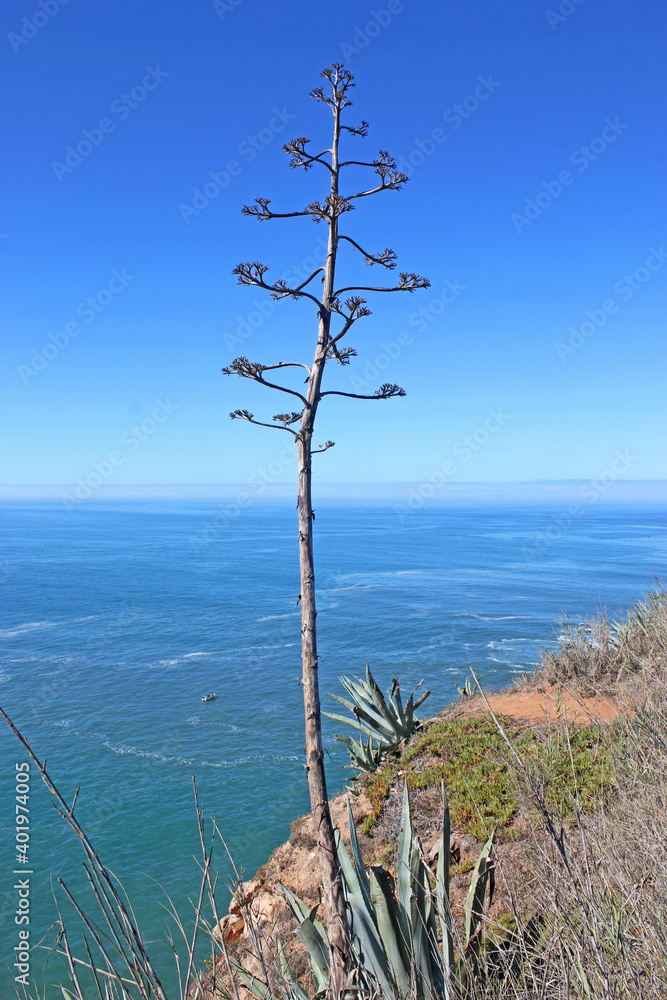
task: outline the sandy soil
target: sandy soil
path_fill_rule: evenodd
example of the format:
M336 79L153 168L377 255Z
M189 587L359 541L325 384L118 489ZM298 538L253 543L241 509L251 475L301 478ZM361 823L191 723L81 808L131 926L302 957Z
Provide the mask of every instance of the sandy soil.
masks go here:
M567 724L584 725L603 722L612 722L620 713L621 707L614 698L601 696L584 698L568 691L551 688L543 690L526 690L488 695L488 701L494 713L511 717L519 721L545 722L560 719ZM475 695L462 706L461 710L464 714L477 715L488 712L488 707L481 695Z

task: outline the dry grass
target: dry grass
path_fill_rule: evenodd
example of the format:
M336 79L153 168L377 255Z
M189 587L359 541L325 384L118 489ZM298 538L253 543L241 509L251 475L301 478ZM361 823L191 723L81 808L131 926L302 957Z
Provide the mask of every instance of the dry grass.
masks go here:
M630 683L633 677L637 678L640 691L646 672L664 671L667 667L667 595L662 587L648 595L645 601L639 602L628 611L625 618L611 623L605 613L593 619L574 625L567 621L562 622L564 635L557 649L543 654L539 677L550 683L577 682L587 694L589 688L595 693L616 687L622 682Z
M587 814L577 793L573 803L575 821L563 835L557 827L547 839L535 832L531 845L533 877L517 907L524 915L530 910L543 922L535 955L528 955L521 974L503 995L511 997L548 997L641 998L651 1000L667 996L667 714L667 595L661 589L633 608L621 622L610 623L604 618L572 630L555 653L545 654L544 670L550 683L576 680L598 691L603 686L633 706L606 734L611 770L605 804ZM545 776L540 766L529 768L530 780L538 782ZM548 780L535 792L545 806L548 801ZM489 982L480 996L497 996Z

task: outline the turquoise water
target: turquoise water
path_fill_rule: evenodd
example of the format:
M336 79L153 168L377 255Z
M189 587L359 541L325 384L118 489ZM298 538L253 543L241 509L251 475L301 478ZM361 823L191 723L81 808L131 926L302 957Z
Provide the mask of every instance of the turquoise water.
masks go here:
M293 502L256 504L211 530L216 504L193 502L99 502L67 511L58 503L3 503L0 509L3 531L0 703L30 740L66 797L81 785L78 814L103 859L128 888L166 984L174 990L173 963L165 942L160 882L184 915L197 889L197 836L192 788L194 773L205 810L215 814L236 862L249 876L289 834L289 822L309 806L303 767L296 526ZM567 524L560 504L427 506L401 518L391 506L318 505L316 539L322 689L336 691L339 674L363 671L366 659L384 687L397 675L405 692L424 679L433 694L421 711L428 716L454 697L470 662L492 687L537 664L540 648L557 637L559 615L577 616L607 606L611 611L639 597L666 571L667 522L662 504L590 504ZM35 780L31 796L31 941L44 934L55 916L50 877L60 875L78 891L83 885L80 850ZM13 996L9 964L15 939L13 776L25 754L5 726L0 731L0 935L0 997ZM328 721L324 740L331 755L329 779L333 791L343 786L343 759ZM32 974L41 983L41 960L33 957ZM202 705L201 694L215 690L217 701ZM221 886L230 870L220 852Z

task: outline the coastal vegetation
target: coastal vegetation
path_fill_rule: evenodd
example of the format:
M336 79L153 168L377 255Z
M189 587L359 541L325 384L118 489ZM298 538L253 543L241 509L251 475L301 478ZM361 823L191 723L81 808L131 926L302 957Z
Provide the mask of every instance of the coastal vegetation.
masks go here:
M567 627L557 648L544 652L540 668L505 692L464 697L424 725L410 741L352 784L351 813L343 836L354 861L354 872L343 859L344 877L352 882L353 927L375 926L385 959L358 929L356 990L366 996L486 998L661 997L667 988L666 871L662 860L667 825L667 594L658 589L615 622L605 616ZM321 935L316 881L307 885L298 857L306 859L314 844L308 816L293 824L292 836L251 883L238 888L246 929L230 946L256 977L245 982L256 996L281 996L287 978L301 1000L322 986L292 937L295 915L306 952L313 943L304 932L304 920ZM264 920L268 901L298 888L306 898L300 917L293 900ZM367 920L358 916L362 863L371 889ZM404 968L388 956L401 948L412 964L408 988L396 985ZM248 927L273 939L273 945L248 946ZM403 943L396 944L396 921L403 920ZM412 895L400 883L410 871ZM281 964L270 960L280 940ZM389 984L383 961L388 961L393 978ZM427 964L422 950L432 941ZM478 925L471 927L472 913L479 913ZM445 860L449 885L444 893Z
M383 696L367 664L366 669L366 679L341 677L340 681L350 698L333 695L329 695L350 711L351 718L330 712L323 713L328 717L354 728L359 734L359 740L336 734L335 738L347 746L350 753L350 766L360 772L373 773L387 756L396 753L421 725L414 713L430 694L427 689L417 700L412 692L403 708L399 680L394 678L387 699Z
M540 668L505 691L464 696L422 726L371 773L360 773L344 795L331 803L345 896L351 912L353 968L345 991L359 997L399 997L468 1000L487 998L659 998L667 990L667 870L663 862L667 823L667 594L660 588L614 622L604 616L568 627L556 649L545 651ZM239 877L227 915L223 915L214 855L223 842L215 820L207 821L197 806L201 843L201 881L193 896L194 925L172 914L185 950L174 942L183 999L207 1000L254 995L262 1000L307 1000L330 990L326 907L322 908L315 832L309 815L293 823L291 836L249 883ZM64 885L54 949L66 962L65 999L170 1000L150 959L150 933L140 931L122 887L98 857L76 815L23 737L17 733L54 797L59 812L81 839L92 895L86 904ZM198 942L208 942L210 957L201 968L194 958ZM67 901L84 924L81 936L63 912Z

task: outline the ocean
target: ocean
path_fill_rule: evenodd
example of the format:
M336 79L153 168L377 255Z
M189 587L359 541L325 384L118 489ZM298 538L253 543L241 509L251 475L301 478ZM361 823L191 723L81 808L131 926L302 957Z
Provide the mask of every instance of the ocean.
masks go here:
M0 574L3 603L0 703L29 741L67 799L81 786L76 812L104 862L126 886L164 982L177 996L163 891L186 918L198 890L198 841L192 783L193 774L205 813L214 814L237 866L249 877L289 835L289 822L309 808L303 754L296 514L292 500L260 500L226 516L212 500L94 501L66 510L61 502L5 501L0 506L3 540ZM337 708L324 692L340 693L339 675L363 673L367 660L383 689L399 676L404 696L422 681L432 694L419 713L428 718L455 697L471 665L489 687L499 687L538 664L541 649L556 642L565 616L573 620L606 607L611 614L642 596L666 572L667 520L662 502L583 503L574 515L563 502L452 501L438 505L327 501L316 504L316 555L321 686L324 707ZM33 766L30 781L30 942L36 944L56 917L57 876L86 900L81 847L55 812ZM17 899L14 829L15 772L27 756L11 732L0 722L0 998L12 996ZM348 777L345 755L333 735L341 726L324 720L330 791L340 790ZM230 866L221 848L215 861L220 873L220 909L225 911ZM32 953L31 974L35 983L56 983L56 963L43 981L43 952ZM200 697L211 690L218 698L204 705ZM74 925L77 917L66 903L63 911Z

